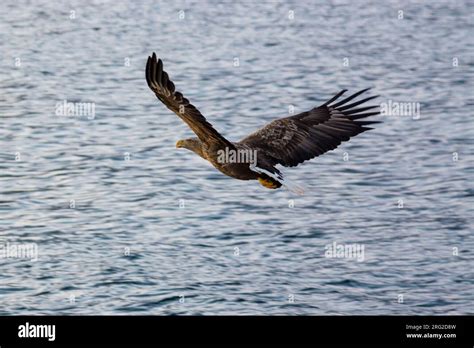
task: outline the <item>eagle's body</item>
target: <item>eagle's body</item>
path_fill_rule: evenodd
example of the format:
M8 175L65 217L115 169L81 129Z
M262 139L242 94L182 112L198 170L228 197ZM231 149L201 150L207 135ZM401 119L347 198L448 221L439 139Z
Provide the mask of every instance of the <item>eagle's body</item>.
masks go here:
M218 161L219 155L219 151L222 148L202 143L197 137L192 139L186 139L197 145L195 152L200 156L211 163L214 167L226 175L241 180L259 180L262 185L269 188L277 188L281 186L281 183L270 177L264 174L262 175L251 169L249 163L223 163ZM264 153L257 150L257 157L256 163L258 163L258 167L273 172L276 170L267 160L265 156L258 155ZM236 143L232 143L233 148L237 151L251 151L255 150L246 144ZM192 147L187 147L192 151L194 151L194 146ZM184 147L180 146L180 142L178 142L178 147Z
M359 105L377 96L370 97L348 104L352 100L367 90L363 90L337 102L337 100L346 90L341 91L325 103L309 111L295 115L275 120L238 142L230 142L214 129L197 109L179 92L175 91L175 86L163 69L162 62L154 53L148 60L146 70L146 77L148 85L156 95L168 108L174 112L193 130L197 137L178 141L176 146L189 149L208 161L217 169L226 175L241 180L257 180L264 186L268 188L278 188L282 186L281 182L276 178L282 178L281 174L275 166L279 164L288 167L292 167L336 148L341 142L346 141L354 136L372 128L365 126L379 122L371 121L359 121L359 119L379 114L378 111L366 112L378 106L355 108ZM254 154L252 161L233 161L232 157L224 158L223 153L246 155L248 160Z

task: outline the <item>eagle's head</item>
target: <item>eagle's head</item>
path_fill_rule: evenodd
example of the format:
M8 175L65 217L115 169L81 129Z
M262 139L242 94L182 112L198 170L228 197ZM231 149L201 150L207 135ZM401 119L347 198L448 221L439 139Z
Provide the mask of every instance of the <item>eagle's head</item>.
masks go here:
M176 144L176 148L185 148L189 150L194 152L202 157L202 145L201 141L197 138L187 138L189 139L184 139L178 140Z

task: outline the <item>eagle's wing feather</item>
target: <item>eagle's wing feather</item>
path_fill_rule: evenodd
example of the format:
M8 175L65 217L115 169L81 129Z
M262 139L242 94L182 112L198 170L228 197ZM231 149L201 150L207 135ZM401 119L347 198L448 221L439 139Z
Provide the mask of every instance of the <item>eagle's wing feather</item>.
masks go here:
M158 60L154 52L152 57L148 57L146 68L146 78L148 85L162 103L168 108L175 113L189 126L202 142L207 143L212 142L218 142L225 146L229 146L234 146L218 132L213 127L200 112L197 108L190 103L181 93L175 90L174 83L170 80L168 75L163 69L163 64L160 58Z
M240 143L264 152L268 160L275 164L292 167L334 149L344 141L348 141L352 137L372 128L366 126L380 122L374 121L357 121L363 118L379 114L379 111L365 112L378 107L377 105L357 108L356 107L378 96L373 96L348 104L346 104L369 89L364 89L334 104L346 90L341 91L325 103L309 111L285 118L275 120L243 139Z

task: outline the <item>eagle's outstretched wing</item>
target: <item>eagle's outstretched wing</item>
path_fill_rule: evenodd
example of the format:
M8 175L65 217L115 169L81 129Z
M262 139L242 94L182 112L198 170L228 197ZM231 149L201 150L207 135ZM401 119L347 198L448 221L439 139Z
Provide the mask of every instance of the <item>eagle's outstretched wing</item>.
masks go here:
M378 96L373 96L348 104L352 100L369 89L364 89L336 103L337 99L347 90L341 91L325 103L309 111L273 121L257 131L238 142L264 152L266 158L275 164L292 167L334 149L344 141L348 141L352 137L372 128L365 126L380 122L374 121L358 121L361 119L379 114L380 111L366 112L379 106L356 107Z
M158 60L154 52L148 59L146 67L146 78L148 85L162 103L168 108L179 116L193 131L203 143L216 142L221 143L223 147L227 146L232 147L234 146L215 130L212 126L199 111L196 107L195 107L179 92L175 90L174 83L170 80L168 75L163 69L163 64L160 58Z

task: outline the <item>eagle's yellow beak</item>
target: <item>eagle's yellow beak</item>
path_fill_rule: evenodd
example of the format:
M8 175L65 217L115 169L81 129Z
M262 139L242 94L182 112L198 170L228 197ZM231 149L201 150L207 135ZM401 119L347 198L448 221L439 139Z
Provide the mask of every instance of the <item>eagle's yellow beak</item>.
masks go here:
M176 148L180 148L184 147L184 141L182 140L178 140L176 143Z

